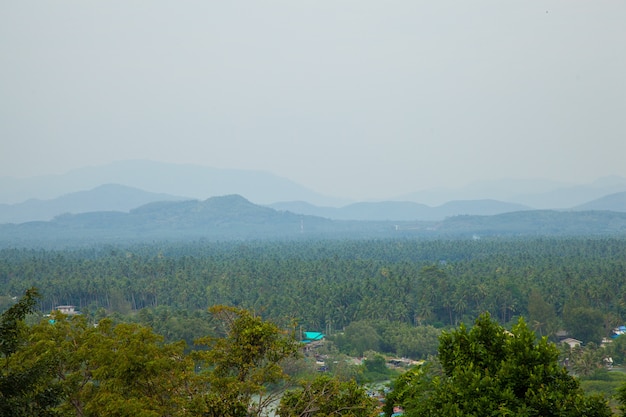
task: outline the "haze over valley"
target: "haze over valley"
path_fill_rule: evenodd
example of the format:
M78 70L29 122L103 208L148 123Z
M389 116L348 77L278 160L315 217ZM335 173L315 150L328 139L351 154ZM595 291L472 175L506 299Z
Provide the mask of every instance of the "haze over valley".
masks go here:
M347 199L321 195L288 179L265 172L237 170L226 170L190 165L169 164L146 161L125 161L99 167L92 167L71 171L63 175L45 176L23 179L0 178L0 202L20 201L15 203L0 204L0 223L20 223L30 221L46 221L65 213L80 213L100 211L116 211L127 212L148 203L162 201L204 200L210 197L238 194L256 204L266 205L279 210L340 220L438 220L457 215L490 215L518 211L538 209L626 211L626 179L617 177L599 179L589 184L564 184L547 181L504 180L469 184L463 188L424 190L387 200L351 202Z
M626 411L626 51L626 2L577 0L498 1L420 0L124 1L0 1L0 416L293 416L316 415L393 416L526 415L582 417L613 417Z

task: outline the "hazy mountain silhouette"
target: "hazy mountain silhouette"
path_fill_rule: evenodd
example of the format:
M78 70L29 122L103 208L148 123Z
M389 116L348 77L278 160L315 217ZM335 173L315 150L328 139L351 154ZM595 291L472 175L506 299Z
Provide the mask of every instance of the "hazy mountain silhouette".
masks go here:
M136 160L118 162L103 166L82 168L63 174L20 179L0 178L0 202L12 204L0 204L0 223L45 220L64 212L77 213L95 211L126 211L150 201L181 199L203 200L209 197L238 194L257 204L265 204L277 209L338 220L407 221L416 220L431 221L457 215L490 215L530 209L586 209L585 204L611 194L626 192L626 179L619 177L605 177L589 184L579 185L540 180L503 180L478 182L454 189L437 189L422 191L388 201L351 203L316 193L289 180L266 172L218 169L192 165L182 165ZM118 184L119 188L111 186L100 189L103 184Z
M145 205L127 212L105 211L77 214L63 214L50 221L0 225L0 247L57 247L89 244L195 240L214 240L322 239L389 238L393 237L412 238L445 238L503 236L562 236L623 235L626 231L626 213L607 211L577 211L529 210L489 216L454 216L438 222L399 221L389 222L331 220L319 217L292 213L254 204L238 195L213 197L204 201L192 200L176 202L158 202Z
M184 200L188 198L161 193L151 193L136 188L113 184L106 184L87 191L83 191L67 194L51 200L41 200L33 199L20 203L11 205L5 204L0 204L0 223L20 223L30 221L49 220L63 213L79 213L99 211L127 211L150 202L159 201L177 201Z
M340 200L324 196L286 179L264 171L258 171L212 168L194 165L175 164L138 160L117 162L102 166L88 167L70 171L66 174L42 176L20 179L4 177L0 179L0 203L13 204L34 198L43 199L52 199L70 193L94 188L104 184L118 184L137 188L149 192L184 196L190 198L199 199L230 194L239 194L259 204L268 204L276 201L293 200L303 200L318 204L337 204Z
M626 192L622 192L618 193L610 194L595 200L586 203L572 208L574 210L580 211L591 210L606 210L620 212L626 212Z
M271 204L270 207L282 210L287 210L297 213L312 215L338 220L389 221L413 221L417 220L430 221L441 220L450 216L467 214L484 215L498 214L508 212L526 210L531 208L523 205L490 200L469 200L467 201L452 201L437 207L433 207L413 202L388 201L384 202L366 202L354 203L340 208L328 207L319 207L303 202L284 202Z
M44 221L0 225L0 243L16 246L45 244L74 244L102 242L151 241L160 239L171 240L207 239L218 240L251 239L300 238L304 235L313 236L335 229L332 220L277 211L267 207L256 205L237 195L210 198L204 201L192 200L148 203L127 213L114 211L104 211L76 214L63 214L50 221Z
M498 180L474 182L464 187L454 188L438 188L420 191L397 197L393 200L413 201L434 206L457 200L481 200L488 199L519 204L537 209L562 209L576 206L609 194L626 191L626 178L613 176L601 178L588 184L575 184L544 180Z

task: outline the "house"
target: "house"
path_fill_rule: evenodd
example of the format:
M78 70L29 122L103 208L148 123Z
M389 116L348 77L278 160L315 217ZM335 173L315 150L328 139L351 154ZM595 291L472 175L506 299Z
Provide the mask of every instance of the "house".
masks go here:
M304 350L309 352L313 351L323 345L323 340L325 335L319 332L304 332L301 336L301 341L304 345Z
M572 338L566 338L560 341L563 343L568 344L570 348L580 347L582 345L582 341Z
M315 342L316 341L320 341L324 339L325 335L319 332L304 332L303 339L302 341L305 343Z
M304 336L303 341L318 341L322 340L326 336L322 333L318 332L304 332Z
M75 306L71 305L60 305L55 308L55 311L62 313L66 315L73 315L80 314L79 312L75 310Z

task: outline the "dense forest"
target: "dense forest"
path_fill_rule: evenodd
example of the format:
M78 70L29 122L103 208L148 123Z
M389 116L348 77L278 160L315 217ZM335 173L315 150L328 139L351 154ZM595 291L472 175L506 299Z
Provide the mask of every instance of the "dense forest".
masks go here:
M168 336L191 339L189 320L201 322L208 307L219 304L248 309L282 325L296 320L304 331L321 331L331 335L354 326L390 322L409 327L431 326L437 328L471 322L483 312L489 312L505 326L523 315L538 334L552 336L560 329L583 341L598 343L626 319L626 240L613 238L494 239L455 240L356 240L198 243L125 246L102 246L60 251L25 249L7 249L0 252L0 307L5 307L28 287L36 286L43 296L39 306L42 312L50 312L58 305L73 305L94 320L111 314L122 316L136 315Z
M497 404L507 410L544 410L574 407L570 413L552 415L611 415L604 397L585 397L575 376L584 377L583 388L626 404L626 385L619 376L607 376L606 358L612 356L618 366L626 362L626 338L617 338L608 351L598 346L626 319L626 239L607 237L569 238L398 239L282 241L249 241L99 245L64 250L10 249L0 250L0 334L3 357L2 392L30 416L34 405L57 411L67 407L69 415L98 415L111 397L126 411L129 398L138 398L137 411L151 408L149 398L177 392L162 404L163 410L174 407L180 415L222 415L238 403L236 415L250 415L255 391L271 393L278 381L290 374L298 377L279 405L283 415L315 415L315 410L343 408L345 400L361 410L359 415L372 415L376 407L355 383L394 377L384 361L394 357L425 359L428 364L401 375L390 397L411 415L439 415L440 404L456 404L445 415L458 415L461 409L479 415ZM237 363L248 355L239 348L248 344L252 352L264 352L258 364L280 363L261 372L270 379L250 387L250 381L237 379L243 372ZM324 332L327 342L308 362L282 362L297 353L293 343L279 340L299 341L307 331ZM550 343L563 334L581 340L584 348L571 349ZM83 314L65 319L54 310L61 305L72 305ZM490 386L481 403L473 400L472 386ZM364 358L362 366L347 366L350 355ZM51 389L11 389L29 384L40 387L45 380ZM180 378L180 385L169 387L166 377ZM216 313L229 330L225 332L216 323ZM491 360L493 373L479 371ZM315 363L326 360L324 376ZM448 397L453 391L459 401L453 403ZM148 415L171 415L162 410ZM29 291L36 291L37 297L28 298ZM476 323L469 331L465 323ZM12 415L11 407L1 415Z

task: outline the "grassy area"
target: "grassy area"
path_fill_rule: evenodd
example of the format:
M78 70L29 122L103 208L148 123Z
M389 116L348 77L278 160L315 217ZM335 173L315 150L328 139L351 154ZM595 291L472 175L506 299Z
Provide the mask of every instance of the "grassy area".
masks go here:
M615 399L615 395L619 387L626 383L626 369L620 368L615 368L611 371L601 370L588 377L581 378L581 386L586 394L597 394L602 395L608 400L610 405L614 412L617 412L619 404Z

